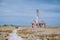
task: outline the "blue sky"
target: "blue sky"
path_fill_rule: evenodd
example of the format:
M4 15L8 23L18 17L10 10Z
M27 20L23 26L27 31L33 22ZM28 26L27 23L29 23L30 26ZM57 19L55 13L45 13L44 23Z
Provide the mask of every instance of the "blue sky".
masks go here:
M40 17L39 15L39 20L44 20L46 24L46 25L53 26L60 26L60 0L0 0L0 25L7 24L19 25L26 26L31 25L33 19L35 19L36 8L37 9L39 9L39 13Z

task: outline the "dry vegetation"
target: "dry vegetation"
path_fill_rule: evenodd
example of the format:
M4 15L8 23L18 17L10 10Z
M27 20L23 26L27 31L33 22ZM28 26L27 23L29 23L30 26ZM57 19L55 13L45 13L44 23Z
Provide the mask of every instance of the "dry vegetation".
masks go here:
M20 30L18 30L17 34L23 38L25 40L44 40L45 36L47 40L60 40L60 27L47 27L46 29L44 28L37 28L25 27L20 27ZM14 31L15 27L0 27L0 40L4 40L8 38L9 35L12 31L13 29Z

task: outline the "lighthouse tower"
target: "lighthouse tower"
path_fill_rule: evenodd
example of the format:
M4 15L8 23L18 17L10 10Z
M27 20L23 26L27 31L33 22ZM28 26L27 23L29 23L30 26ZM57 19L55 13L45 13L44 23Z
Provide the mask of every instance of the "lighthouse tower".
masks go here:
M35 20L37 25L39 21L39 10L37 8L36 13L36 19Z
M33 27L36 28L39 26L39 10L37 8L36 11L35 18L32 23L32 29Z
M36 27L39 27L39 10L37 8L36 13L36 20L35 18L36 23Z

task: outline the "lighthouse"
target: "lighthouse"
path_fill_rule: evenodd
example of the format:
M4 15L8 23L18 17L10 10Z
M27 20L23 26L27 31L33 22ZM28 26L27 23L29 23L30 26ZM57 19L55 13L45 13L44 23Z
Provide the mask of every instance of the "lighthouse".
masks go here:
M35 20L37 25L39 21L39 10L37 8L36 13L36 19Z
M32 23L32 29L33 27L36 28L39 26L39 11L40 10L36 9L35 18Z
M36 9L35 18L32 22L32 28L40 28L38 27L42 28L40 27L46 27L46 25L44 21L45 20L41 20L41 22L39 22L39 11L40 10Z

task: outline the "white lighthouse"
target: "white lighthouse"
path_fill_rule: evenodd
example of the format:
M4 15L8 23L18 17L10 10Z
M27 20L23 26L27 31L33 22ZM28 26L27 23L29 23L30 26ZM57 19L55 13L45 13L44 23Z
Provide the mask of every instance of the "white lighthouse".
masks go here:
M37 8L36 13L36 19L35 20L37 25L39 21L39 10Z
M44 21L45 20L41 20L41 22L39 22L39 10L37 8L36 11L35 18L32 23L32 28L44 27L46 27L46 25Z
M39 26L39 10L37 8L36 11L35 18L32 23L32 29L33 27L36 28Z

